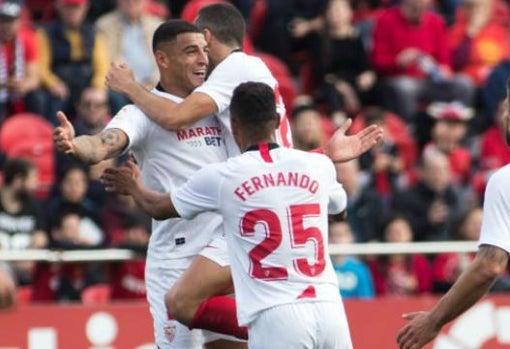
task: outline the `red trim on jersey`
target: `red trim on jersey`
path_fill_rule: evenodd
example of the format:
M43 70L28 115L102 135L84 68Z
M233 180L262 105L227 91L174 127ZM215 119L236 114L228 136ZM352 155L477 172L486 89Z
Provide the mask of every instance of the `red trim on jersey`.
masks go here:
M316 298L316 294L315 287L312 285L311 285L307 287L298 298L298 299L309 298Z
M310 151L310 152L315 153L324 154L324 149L322 148L316 148L311 150Z
M282 115L280 121L280 125L278 129L278 131L280 134L281 139L282 143L283 146L289 148L291 147L291 144L288 138L288 136L290 125L288 119L285 115Z
M271 159L269 143L262 143L260 144L259 145L259 150L260 154L264 161L269 163L273 162L272 157Z

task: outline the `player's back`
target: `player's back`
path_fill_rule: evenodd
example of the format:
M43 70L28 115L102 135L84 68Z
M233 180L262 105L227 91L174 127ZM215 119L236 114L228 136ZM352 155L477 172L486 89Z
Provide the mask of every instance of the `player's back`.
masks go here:
M227 155L219 123L216 117L212 116L202 119L186 129L175 132L167 131L148 118L136 105L128 105L121 110L109 124L106 128L118 128L124 131L129 139L129 147L133 152L142 172L142 181L148 188L161 192L169 192L186 182L196 171L208 164L224 161ZM211 238L212 234L221 225L221 218L217 213L206 212L189 221L184 219L170 219L162 221L153 220L151 240L148 253L150 257L161 259L174 259L196 255ZM158 90L153 90L154 93L180 103L182 99ZM198 229L201 234L194 234Z
M346 196L341 186L336 182L333 164L326 156L280 147L270 150L267 144L249 150L238 157L229 159L223 169L224 182L221 186L221 212L224 217L237 299L242 306L239 310L239 320L242 325L250 322L256 313L272 306L300 301L340 301L336 277L328 253L328 232L327 228L328 212L338 213L345 208Z
M275 133L276 142L281 145L287 147L292 147L292 138L290 125L286 116L285 106L281 97L277 81L265 63L259 58L254 56L248 55L243 52L234 52L228 56L215 67L206 81L194 91L209 95L215 102L218 109L218 117L224 130L226 143L229 155L230 156L240 155L240 151L231 133L230 116L230 104L234 90L239 84L251 81L264 83L270 86L275 92L277 111L280 116L280 124L278 129Z

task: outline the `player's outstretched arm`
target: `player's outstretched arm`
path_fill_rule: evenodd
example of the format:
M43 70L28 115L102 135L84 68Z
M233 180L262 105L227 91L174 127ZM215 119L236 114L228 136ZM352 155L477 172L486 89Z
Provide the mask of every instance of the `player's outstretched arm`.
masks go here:
M434 338L443 326L464 312L477 302L490 288L500 273L505 270L508 259L508 253L498 247L487 245L482 245L479 250L475 259L468 269L463 273L450 289L430 312L420 312L405 314L402 317L412 321L400 330L397 336L397 342L400 349L420 349Z
M144 187L140 179L140 172L138 167L132 160L128 160L124 165L117 167L106 169L101 177L105 186L105 190L111 192L115 192L122 195L131 195L139 207L147 214L157 220L162 220L179 216L172 203L169 193L160 193Z
M197 92L190 94L182 103L176 103L168 99L150 92L142 85L136 81L132 72L126 64L112 63L109 71L106 77L106 85L113 90L124 94L146 114L150 118L159 125L168 130L173 131L186 128L197 121L214 113L217 111L217 107L213 99L205 94Z
M383 132L382 128L376 125L371 125L365 128L353 135L347 135L346 133L352 124L352 120L348 119L333 135L329 141L324 147L324 152L334 163L345 162L357 158L377 144L383 138Z
M63 112L60 111L56 113L59 121L59 126L54 129L53 136L55 145L58 151L74 158L86 164L96 164L103 160L117 156L121 153L128 143L127 135L122 131L118 129L109 129L92 136L85 135L76 137L74 128Z

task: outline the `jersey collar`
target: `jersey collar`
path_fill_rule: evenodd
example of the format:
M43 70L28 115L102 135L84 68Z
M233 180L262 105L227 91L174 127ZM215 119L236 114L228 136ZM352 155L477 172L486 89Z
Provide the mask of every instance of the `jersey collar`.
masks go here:
M279 147L279 145L275 143L269 143L265 142L267 143L261 143L254 145L250 146L245 150L248 151L259 151L260 154L264 161L269 163L273 162L272 158L270 154L270 150L275 149Z

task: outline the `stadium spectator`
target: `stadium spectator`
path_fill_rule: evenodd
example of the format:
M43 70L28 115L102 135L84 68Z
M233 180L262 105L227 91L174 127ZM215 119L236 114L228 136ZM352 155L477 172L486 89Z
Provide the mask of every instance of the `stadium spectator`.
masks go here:
M355 159L337 166L337 180L343 185L347 195L347 221L354 235L356 242L382 241L382 234L381 234L387 211L383 197L373 189L367 185L370 179L362 176L359 166L359 160Z
M407 179L404 159L400 152L401 150L393 140L390 134L386 131L385 122L385 114L383 109L378 107L371 107L366 109L363 115L364 121L367 125L376 124L383 129L384 135L382 140L374 147L359 157L360 169L370 177L370 186L386 199L389 199L392 193L403 187Z
M96 32L92 24L86 21L86 14L89 7L88 0L57 0L58 19L53 21L38 31L39 47L41 55L41 64L42 82L48 94L49 105L45 116L57 126L58 122L54 116L59 109L71 114L74 114L74 106L78 101L82 90L87 87L105 88L104 83L104 77L107 72L109 63L107 49L104 38Z
M105 278L104 270L97 265L92 263L71 262L59 263L38 262L34 274L34 284L32 296L32 300L37 301L57 301L61 302L78 301L81 299L81 292L88 286L101 282ZM51 230L51 242L48 248L59 250L75 250L86 249L91 246L90 240L86 236L87 233L82 223L82 219L78 213L69 211L62 214L58 215L58 221Z
M468 253L464 254L456 253L446 253L435 256L432 267L433 277L433 291L437 293L445 293L468 267L474 258L476 253ZM464 214L454 228L453 237L455 240L466 241L478 241L482 221L483 211L481 207L473 207Z
M294 148L306 151L308 151L322 147L326 142L328 137L327 136L323 125L322 116L315 106L310 103L302 103L304 104L299 104L293 107L291 120Z
M480 203L483 196L487 181L493 173L501 167L510 162L510 149L506 146L504 117L506 112L506 103L503 99L499 104L495 117L496 122L480 135L479 163L479 167L477 172L472 175L472 185L475 192L478 196Z
M474 114L473 110L457 102L448 103L440 102L432 102L427 109L427 114L432 117L435 122L432 126L431 133L431 141L424 147L423 152L435 151L439 151L445 154L449 160L453 183L462 188L469 185L471 176L473 159L469 149L464 145L469 127L469 123Z
M345 115L355 115L363 106L375 104L375 92L376 74L371 68L369 56L363 44L362 39L352 21L352 9L348 0L328 0L325 9L321 15L324 23L323 29L313 37L311 50L312 62L314 70L316 92L326 102L328 113L337 125L341 124L345 119Z
M4 1L0 6L0 123L7 117L13 114L24 111L28 111L36 114L43 115L45 106L44 96L40 87L41 79L39 67L39 55L37 44L36 36L32 29L21 24L20 16L21 12L21 7L18 2L10 1Z
M0 191L0 249L10 250L14 250L34 248L37 249L46 247L48 242L47 228L43 210L39 201L34 197L33 192L37 185L37 174L35 165L29 161L21 158L11 158L6 161L3 170L4 181ZM17 262L12 264L14 273L20 285L25 285L30 284L31 282L34 263L27 261L22 262Z
M57 149L85 163L97 163L107 158L113 158L128 150L132 150L135 158L141 166L143 179L151 188L161 191L167 191L183 183L193 173L206 164L222 161L227 157L218 120L213 116L191 123L179 132L168 132L153 122L134 105L127 105L115 116L101 133L91 136L74 137L75 133L72 125L63 113L58 114L61 124L55 131ZM204 214L189 222L181 219L160 221L153 220L153 229L148 249L145 279L148 299L154 323L154 333L157 345L162 349L181 347L193 349L202 348L205 341L208 348L245 348L244 343L231 343L221 340L218 334L191 331L173 318L169 318L164 302L164 295L217 232L221 221L217 214ZM193 25L181 20L169 20L159 26L153 36L153 50L160 74L160 82L152 93L179 102L204 81L208 66L207 45L202 32ZM214 258L211 264L228 264L227 257L210 254L206 258ZM171 342L165 332L170 328L175 329ZM190 231L197 231L201 234L184 234ZM209 273L199 273L202 280Z
M483 86L488 75L495 66L503 60L509 57L510 51L510 43L508 39L508 24L494 16L495 7L499 0L464 0L458 11L455 22L449 30L449 38L452 51L452 67L455 72L464 74L470 77L478 89Z
M144 273L145 267L145 260L141 259L113 263L109 265L108 274L112 300L132 300L137 299L141 300L146 298L146 289ZM150 217L140 214L136 214L131 216L126 217L123 226L124 233L122 241L119 243L112 246L119 248L129 249L141 255L145 255L148 246L150 235Z
M432 281L431 269L427 258L421 254L392 254L390 255L384 255L368 261L373 277L377 295L394 296L405 296L423 294L431 291ZM409 243L413 241L413 231L409 221L402 216L396 215L388 219L383 231L384 237L384 241L392 243Z
M370 299L374 298L375 292L371 273L365 262L353 256L337 255L333 255L332 258L333 267L337 276L340 292L343 299L359 298L366 299ZM329 225L329 242L332 244L350 244L354 242L354 237L348 223L344 221L332 221Z
M446 155L437 151L432 150L423 153L419 169L418 182L409 188L400 191L394 194L391 209L402 214L410 223L414 233L413 237L415 241L431 241L452 239L452 224L464 211L466 202L453 182L449 161Z
M348 326L333 268L328 257L327 214L338 215L345 209L346 199L345 190L336 182L334 165L326 156L279 147L274 141L274 134L279 122L273 88L264 83L248 82L239 85L234 91L231 103L231 122L236 141L244 153L225 162L204 167L184 185L168 194L151 191L133 178L134 162L122 168L107 169L104 176L106 189L132 195L139 206L153 217L160 219L183 216L191 219L202 212L219 211L224 218L226 240L229 250L236 296L239 325L249 327L249 348L326 348L347 349L352 347ZM262 185L251 188L249 183L254 177L264 181L262 174L270 176L277 173L285 175L294 173L312 183L318 183L315 191L288 182L285 186ZM296 237L304 219L316 228L308 230L304 241ZM259 239L270 236L280 241L283 234L283 242L268 247ZM253 247L265 250L264 262L253 256ZM209 304L223 302L226 296L208 299ZM309 238L315 241L314 246L302 247ZM288 210L294 223L283 224L289 218ZM321 327L320 333L307 329ZM290 242L287 234L299 240ZM294 232L282 227L292 225ZM260 223L267 228L261 230L257 228ZM284 323L293 322L292 329ZM241 226L237 217L241 217Z
M58 193L51 198L47 206L47 213L50 226L54 227L61 223L62 217L70 213L74 213L80 217L80 222L79 237L81 242L90 246L102 246L105 241L104 233L100 227L99 208L91 200L87 198L88 180L87 173L83 166L74 164L63 170L58 183Z
M397 342L400 349L421 348L435 337L444 325L451 321L475 304L491 287L498 276L506 270L510 248L510 216L508 210L510 194L508 180L510 166L507 164L490 177L485 193L483 212L484 211L477 255L469 267L456 281L447 293L437 303L430 311L403 314L403 319L412 320L397 333ZM505 120L506 140L510 139L509 131L510 117L509 105L510 93L510 80L507 80L507 90Z
M448 45L447 33L444 21L439 15L429 10L430 0L402 0L398 6L387 9L379 16L374 27L372 61L374 69L381 77L384 88L382 88L385 107L411 123L418 122L415 118L421 104L436 101L447 101L458 100L469 106L473 105L474 89L473 84L469 78L451 73L451 52Z
M136 79L151 90L156 84L159 78L158 71L153 58L151 44L153 33L162 21L162 19L144 12L147 0L117 0L117 6L115 10L100 17L95 24L98 32L104 37L109 56L110 62L121 61L126 63L133 69ZM114 114L124 105L129 103L129 100L123 95L112 92L110 94L110 102L112 106L112 114Z

